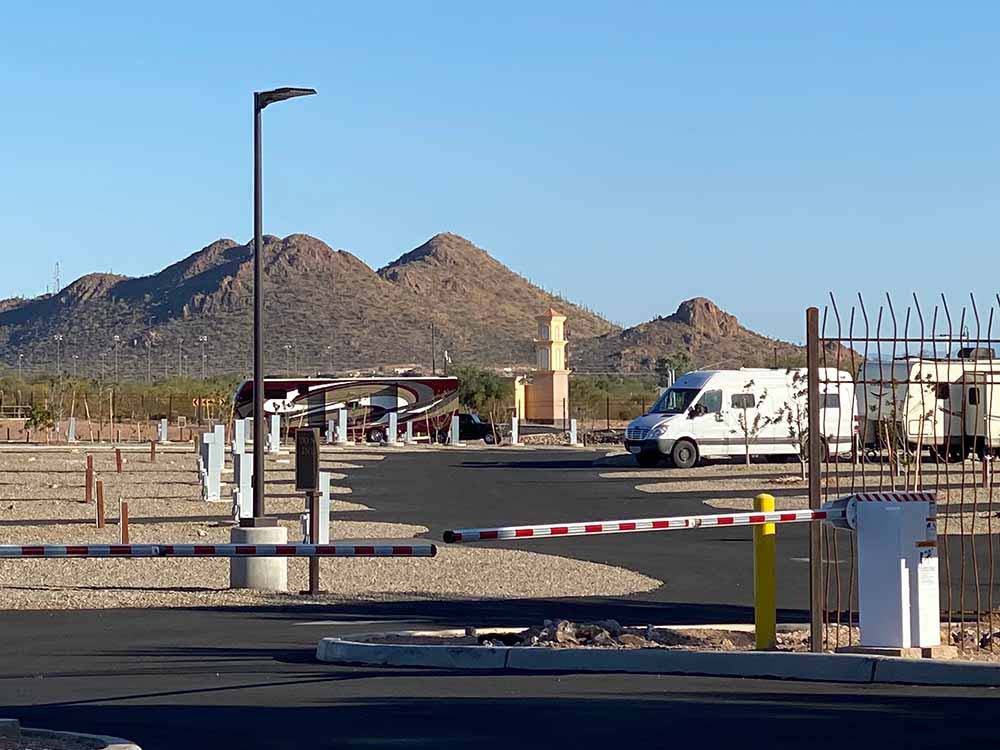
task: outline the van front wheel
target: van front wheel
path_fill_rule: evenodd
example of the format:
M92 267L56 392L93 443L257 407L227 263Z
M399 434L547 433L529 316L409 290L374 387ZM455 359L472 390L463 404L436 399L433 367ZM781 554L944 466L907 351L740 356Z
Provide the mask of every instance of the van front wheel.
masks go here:
M671 455L672 460L676 468L686 469L691 468L697 463L698 457L697 447L691 441L682 439L677 441L674 446Z

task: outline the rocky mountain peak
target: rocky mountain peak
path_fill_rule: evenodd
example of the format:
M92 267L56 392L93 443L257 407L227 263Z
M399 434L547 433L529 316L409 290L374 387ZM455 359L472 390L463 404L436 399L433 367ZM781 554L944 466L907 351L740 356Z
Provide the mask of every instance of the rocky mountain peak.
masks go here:
M686 324L703 334L714 336L725 336L736 335L743 330L736 317L724 311L709 299L702 297L697 297L682 302L675 313L666 319Z

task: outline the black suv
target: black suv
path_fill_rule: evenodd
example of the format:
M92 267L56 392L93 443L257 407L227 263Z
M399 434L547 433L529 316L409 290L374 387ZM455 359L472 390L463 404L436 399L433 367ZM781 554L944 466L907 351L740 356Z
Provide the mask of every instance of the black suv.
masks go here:
M494 424L483 420L476 414L459 414L459 441L474 440L482 440L488 445L495 444L500 433L494 430ZM439 431L437 436L438 442L443 444L449 442L451 435L450 426Z

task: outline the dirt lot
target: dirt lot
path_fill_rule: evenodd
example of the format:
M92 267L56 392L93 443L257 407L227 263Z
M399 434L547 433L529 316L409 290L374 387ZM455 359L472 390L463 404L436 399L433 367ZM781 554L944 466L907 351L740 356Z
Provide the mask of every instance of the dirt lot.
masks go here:
M107 447L58 447L11 445L0 451L0 544L57 543L113 543L119 541L119 498L128 501L131 543L228 543L232 522L231 501L212 503L203 501L192 447L162 448L152 463L147 446L123 451L123 473L116 473L114 450ZM480 598L565 597L595 595L618 596L657 588L661 581L621 568L537 553L511 550L441 547L437 559L322 559L323 586L330 592L320 600L465 597ZM0 563L0 608L88 608L309 603L314 600L299 595L228 590L229 560L209 559L87 559L5 560ZM320 467L333 473L337 498L332 503L331 539L407 539L428 531L423 526L336 519L338 513L370 510L367 505L354 499L349 480L357 471L376 471L386 452L380 450L324 449ZM267 456L267 513L299 515L304 509L303 495L295 492L292 455ZM107 526L95 528L96 503L84 503L86 454L93 454L96 478L104 482ZM289 592L306 588L308 563L304 560L289 560ZM284 520L290 542L302 539L299 520ZM222 498L230 498L232 473L223 471Z

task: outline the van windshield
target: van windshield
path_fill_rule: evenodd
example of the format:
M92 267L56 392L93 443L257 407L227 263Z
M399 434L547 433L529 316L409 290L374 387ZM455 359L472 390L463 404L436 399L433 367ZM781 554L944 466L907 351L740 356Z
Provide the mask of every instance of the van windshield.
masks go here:
M664 392L651 409L649 413L678 414L686 412L689 407L699 393L701 389L695 389L671 388Z

